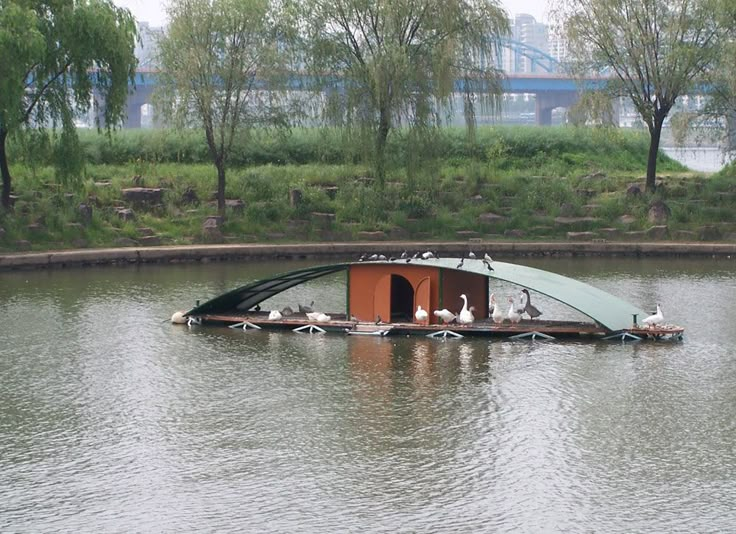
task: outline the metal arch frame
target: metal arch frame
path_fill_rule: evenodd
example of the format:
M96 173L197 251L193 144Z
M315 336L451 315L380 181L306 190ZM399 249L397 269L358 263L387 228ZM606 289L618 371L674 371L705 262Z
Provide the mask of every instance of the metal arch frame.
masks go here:
M351 263L344 263L307 268L283 273L270 278L256 281L221 295L194 308L185 314L186 316L217 313L225 309L247 310L267 299L279 293L308 281L348 269Z
M631 328L633 313L643 318L647 313L633 305L591 285L555 273L521 265L502 262L492 262L492 271L482 259L465 259L462 267L458 268L458 258L442 259L433 258L408 264L397 260L396 265L408 265L452 270L471 273L508 282L537 292L560 302L582 313L611 332L620 332ZM348 270L352 265L389 264L388 260L387 261L352 262L312 267L288 272L243 286L204 303L187 312L184 316L196 316L246 310L275 295L302 283L331 274Z
M505 38L500 41L501 46L518 53L532 61L532 65L538 65L548 73L555 73L559 71L561 64L556 58L541 50L526 43L512 39ZM548 61L550 65L546 65L540 61Z

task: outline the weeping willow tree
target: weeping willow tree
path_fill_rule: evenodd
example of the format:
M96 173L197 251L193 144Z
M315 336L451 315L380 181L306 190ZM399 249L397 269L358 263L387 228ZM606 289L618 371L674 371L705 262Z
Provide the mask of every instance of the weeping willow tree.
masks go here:
M432 130L441 123L443 112L451 104L453 93L460 91L463 96L463 112L472 133L477 106L497 109L502 92L502 76L497 64L499 38L508 32L507 15L495 0L304 0L299 3L306 45L305 60L316 89L328 95L324 118L328 123L369 133L372 138L372 153L378 187L384 188L387 140L393 128L401 124L409 125L414 135Z
M57 0L52 2L36 0L0 0L0 173L2 177L1 205L10 208L11 177L5 148L8 137L35 130L45 136L49 130L60 130L57 169L62 179L74 178L82 162L74 119L90 109L93 94L105 102L104 121L108 128L124 118L129 81L133 82L137 63L134 53L136 34L135 20L127 9L118 8L109 0Z
M712 119L725 120L726 126L726 149L731 152L736 152L736 3L731 0L720 0L717 4L717 13L723 26L728 29L728 37L723 44L716 68L712 69L708 81L710 89L708 93L710 97L706 106L704 116L712 125Z
M203 129L211 160L217 171L217 200L219 213L225 215L226 172L233 143L238 136L246 135L255 126L286 126L287 118L279 87L283 86L286 56L279 48L283 27L276 24L278 6L269 0L172 0L168 6L170 22L165 35L159 42L161 66L157 102L166 120L180 127L194 127Z
M667 117L679 97L698 89L715 63L723 45L725 31L716 6L723 0L561 0L561 12L569 43L569 51L581 72L609 72L612 76L606 87L614 95L627 96L648 128L650 139L646 177L646 189L655 191L656 166L662 128Z

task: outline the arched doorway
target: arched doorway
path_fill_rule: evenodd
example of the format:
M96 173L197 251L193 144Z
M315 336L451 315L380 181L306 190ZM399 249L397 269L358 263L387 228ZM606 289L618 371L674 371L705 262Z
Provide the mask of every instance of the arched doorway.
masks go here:
M414 291L412 285L405 277L395 274L391 274L391 322L412 322L414 312L413 308L414 298Z

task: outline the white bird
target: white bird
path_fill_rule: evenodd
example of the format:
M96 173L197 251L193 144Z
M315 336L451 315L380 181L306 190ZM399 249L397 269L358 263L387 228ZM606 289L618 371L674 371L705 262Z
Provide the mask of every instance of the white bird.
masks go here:
M663 322L664 318L659 304L657 304L656 309L656 313L647 317L642 320L642 323L646 325L651 328Z
M493 307L493 311L492 312L491 317L494 323L499 324L503 322L504 318L504 314L500 306L496 303L494 294L491 294L490 300Z
M435 258L435 254L431 251L427 251L421 254L422 259L430 259Z
M433 313L436 317L440 318L445 324L449 324L456 319L456 315L445 308L441 310L434 310Z
M178 324L186 324L188 319L184 316L184 312L180 311L175 311L171 318L171 323Z
M277 310L271 310L268 317L269 320L281 320L282 318L282 313Z
M488 270L494 271L492 270L494 270L492 266L490 265L494 262L493 261L489 254L485 253L483 260L483 263L487 266Z
M310 321L318 321L318 318L321 314L321 312L308 312L307 311L306 316Z
M476 256L474 252L473 251L469 251L468 256L471 259L476 259Z
M421 305L418 305L415 313L415 317L417 321L422 322L426 322L428 319L428 313L426 310L422 309Z
M510 307L507 314L507 318L513 323L519 323L521 319L521 314L517 311L515 303L513 298L509 296L508 300L510 304Z
M459 296L462 298L464 302L463 307L458 315L457 319L458 323L463 324L469 324L473 323L475 319L472 311L472 307L469 309L467 306L467 298L465 294L463 294Z
M328 322L331 320L331 316L328 315L323 313L319 313L316 320L319 322Z

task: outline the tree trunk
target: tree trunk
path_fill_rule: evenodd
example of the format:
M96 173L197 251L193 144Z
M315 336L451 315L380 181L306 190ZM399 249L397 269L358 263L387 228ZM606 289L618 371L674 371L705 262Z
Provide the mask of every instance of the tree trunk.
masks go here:
M663 118L655 117L653 127L650 131L650 144L648 157L645 189L650 192L654 192L656 188L656 169L658 153L662 128L663 126Z
M380 111L379 127L376 137L376 162L377 184L380 190L383 190L385 183L385 163L386 157L385 152L390 125L389 113L384 107Z
M10 206L11 178L7 161L6 145L6 141L8 133L6 129L0 128L0 173L2 176L2 190L0 204L4 209L9 210Z
M218 211L221 216L225 217L225 186L226 182L225 175L225 165L222 160L218 160L215 164L217 169L218 179L217 193Z

